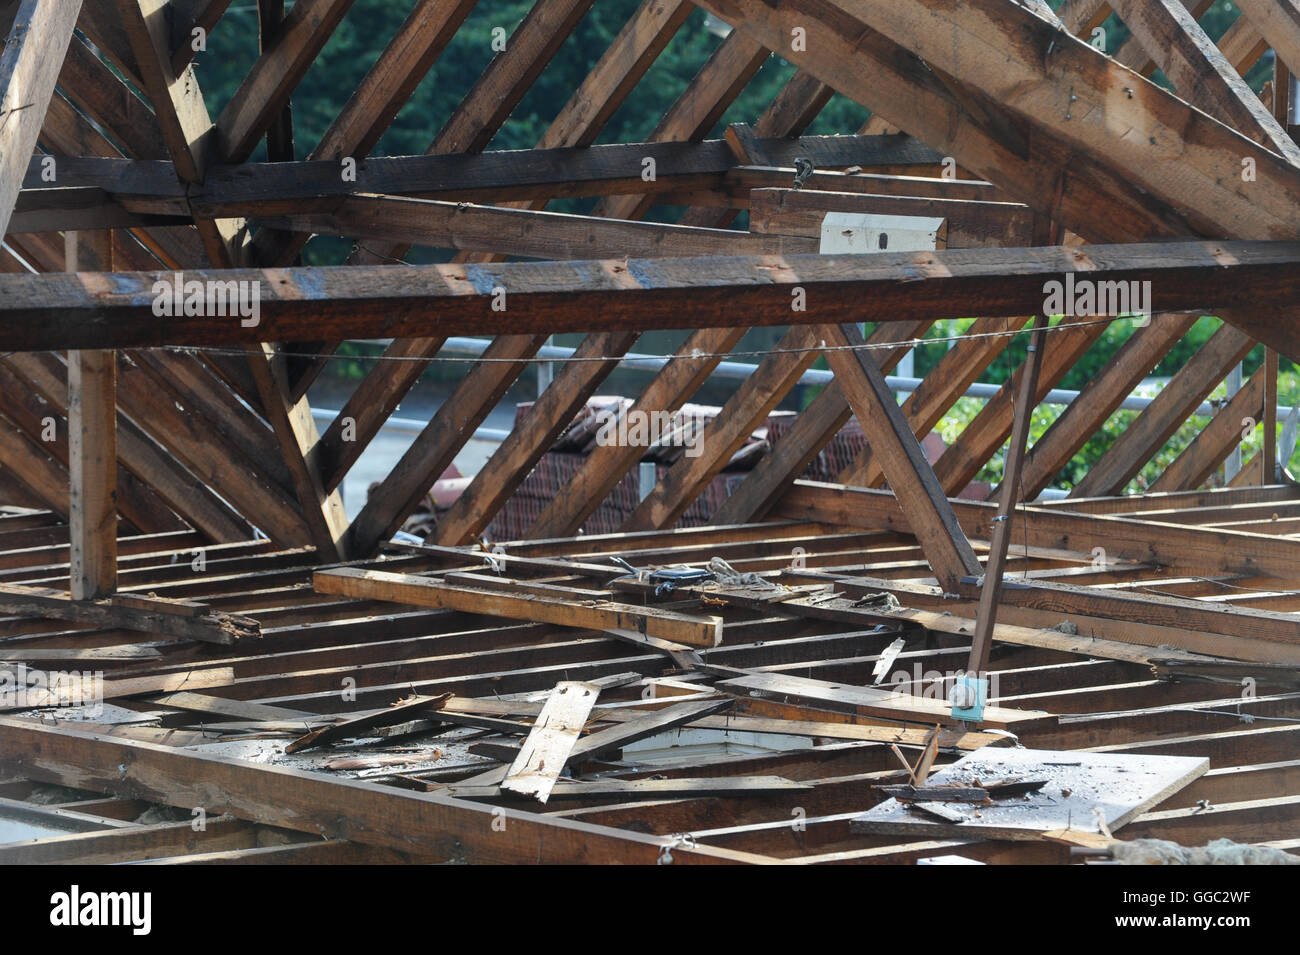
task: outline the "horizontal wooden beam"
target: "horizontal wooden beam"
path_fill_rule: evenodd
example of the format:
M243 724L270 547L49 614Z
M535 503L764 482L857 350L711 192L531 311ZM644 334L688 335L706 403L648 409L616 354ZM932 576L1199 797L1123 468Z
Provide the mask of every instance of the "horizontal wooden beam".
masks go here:
M73 599L63 592L47 588L0 584L0 612L89 624L105 629L125 629L225 645L232 645L244 639L261 637L261 628L257 621L247 617L231 615L186 602L128 596L95 601Z
M19 351L57 349L249 344L267 341L607 331L871 321L894 322L980 316L1019 316L1043 311L1047 281L1151 282L1149 306L1156 312L1232 307L1250 315L1251 333L1289 357L1300 357L1300 326L1279 311L1300 304L1300 242L1184 242L1075 248L981 249L870 255L826 255L425 266L402 268L380 266L269 270L198 270L180 276L192 288L225 296L223 315L175 316L176 274L164 273L0 275L0 349ZM243 312L230 302L243 294Z
M454 585L444 581L412 575L348 568L316 572L313 582L317 592L492 615L586 629L607 629L630 630L648 636L690 646L713 647L721 643L722 621L719 617L683 614L648 606L643 607L604 600L581 600L523 591L508 593L494 588Z
M58 182L46 182L39 157L26 163L21 208L31 213L55 202L61 189L92 188L125 202L137 213L181 213L188 203L206 215L257 215L325 209L330 198L372 193L484 202L696 190L723 187L725 176L743 167L725 140L695 142L658 142L412 156L357 158L354 165L333 159L209 166L203 182L186 189L178 179L173 163L160 160L58 156ZM807 158L821 171L815 181L838 182L829 169L927 168L942 162L942 156L906 136L820 136L760 140L767 176L783 176L786 184L793 183L795 158ZM965 183L966 191L978 185L989 191L987 184Z
M704 846L681 846L674 840L510 809L504 826L493 824L501 815L494 807L432 793L414 793L372 783L327 778L320 774L258 764L76 729L50 728L30 720L0 716L0 767L22 778L65 784L186 808L203 807L211 815L229 813L242 819L449 860L507 863L656 863L670 844L674 863L767 863L767 857ZM391 824L395 818L404 820L399 828Z
M416 245L554 260L612 258L620 255L648 258L700 255L780 255L818 252L816 240L798 235L759 235L735 231L636 221L612 220L572 214L381 195L367 194L343 198L331 212L254 217L254 223L284 231L395 241Z
M1197 574L1220 573L1292 579L1300 551L1300 540L1214 528L1204 528L1114 515L1073 513L1062 509L1030 506L1016 509L1013 518L1017 545L1024 539L1029 546L1050 547L1091 555L1094 548L1104 548L1106 558L1130 559ZM832 525L912 533L912 523L891 492L798 480L773 512L783 518L810 520ZM965 533L975 540L989 540L998 508L990 503L952 499L951 504Z

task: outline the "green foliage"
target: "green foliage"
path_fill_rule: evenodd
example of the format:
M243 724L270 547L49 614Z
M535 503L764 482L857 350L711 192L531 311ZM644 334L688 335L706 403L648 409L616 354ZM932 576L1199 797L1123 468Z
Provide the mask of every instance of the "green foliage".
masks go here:
M494 27L511 34L532 6L532 0L481 0L377 145L376 155L423 154L495 54L491 46ZM413 0L357 0L299 86L293 104L297 156L305 157L321 138L411 10ZM490 143L488 149L531 149L637 7L639 0L602 0L594 4ZM707 28L704 13L696 9L601 132L597 142L644 142L722 39ZM233 4L195 63L212 115L216 117L235 92L258 55L256 4ZM729 122L754 122L795 70L782 59L770 58L709 134L718 137ZM1057 386L1076 391L1092 380L1133 332L1131 320L1116 320ZM1075 456L1054 482L1066 488L1079 479L1136 417L1136 411L1119 411ZM861 127L870 114L861 107L836 94L808 131L815 134L851 133ZM1172 376L1219 327L1218 319L1202 318L1151 372L1155 380ZM962 334L972 322L967 319L935 323L916 352L915 374L923 377L943 356L949 345L941 339ZM1133 490L1150 484L1199 431L1207 419L1187 421L1133 483ZM327 374L336 379L359 380L380 350L365 343L344 343ZM1024 359L1028 335L1015 335L980 380L1002 385ZM304 251L308 264L335 264L347 257L350 242L317 236ZM984 405L983 401L962 398L937 429L951 443ZM1217 0L1200 21L1210 38L1218 40L1239 14L1229 0ZM1283 360L1278 396L1282 404L1300 403L1300 375L1293 364ZM737 351L769 349L786 330L766 327L748 332ZM681 339L678 333L649 333L638 344L638 350L668 354ZM1106 51L1118 52L1130 34L1114 14L1104 23ZM1043 405L1035 410L1030 440L1038 440L1060 413L1060 407ZM463 365L433 363L425 381L454 382L463 375ZM1257 91L1271 77L1271 56L1266 56L1246 77ZM785 406L805 408L821 389L797 388ZM978 476L995 484L1001 477L1001 453ZM591 200L567 200L551 205L560 211L583 211ZM1263 361L1261 348L1244 362L1247 376ZM700 400L723 400L726 389L703 395ZM433 253L418 249L412 261L430 260ZM668 218L674 210L657 209L656 218ZM824 358L813 367L827 368ZM1065 0L1050 0L1057 9ZM1167 85L1159 72L1155 81Z

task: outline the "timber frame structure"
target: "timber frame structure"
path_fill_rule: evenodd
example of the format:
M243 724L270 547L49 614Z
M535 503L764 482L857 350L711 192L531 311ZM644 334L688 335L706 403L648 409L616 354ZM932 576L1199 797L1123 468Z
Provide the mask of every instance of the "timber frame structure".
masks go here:
M488 147L594 0L536 0L420 157L370 154L476 4L474 0L419 0L311 153L295 152L290 104L299 82L351 8L351 0L259 1L261 51L234 97L214 118L201 93L193 31L220 31L229 0L0 0L0 524L0 815L38 821L68 834L0 846L0 862L214 862L905 863L950 853L985 862L1065 864L1139 836L1196 846L1218 837L1291 853L1300 846L1300 491L1277 456L1278 356L1300 363L1300 153L1293 138L1290 67L1300 67L1300 2L1244 0L1228 33L1211 39L1199 26L1205 0L827 0L643 0L531 151ZM1208 773L1128 814L1119 833L1065 830L1018 839L884 835L859 819L894 785L1010 737L1027 748L1208 759ZM691 329L631 407L669 413L687 404L750 327L789 327L703 430L701 452L668 465L615 534L581 533L585 522L641 459L644 447L597 446L518 540L485 542L488 528L645 330ZM585 338L421 545L393 536L553 333ZM338 487L449 337L494 336L356 517L346 518ZM1038 440L1028 442L1030 413L1102 337L1113 315L1041 321L1047 282L1150 283L1150 313ZM731 28L645 142L595 145L607 122L697 7ZM1223 322L1061 501L1038 498L1202 314ZM681 520L821 355L835 376L699 527ZM885 216L942 219L933 251L826 252L828 223ZM390 342L332 424L318 432L306 395L340 341ZM936 461L920 444L1018 334L1033 343L1024 361ZM1126 495L1131 481L1258 344L1266 359L1149 489ZM890 668L985 674L991 693L979 723L955 719L948 700L878 685ZM936 320L977 319L901 405L885 377ZM796 69L763 114L712 137L723 115L771 55ZM744 739L748 748L639 761L634 744L675 731ZM807 480L807 468L854 417L868 444L831 482ZM836 93L872 111L865 128L817 137L806 129ZM299 255L313 234L356 241L346 265L304 268ZM1247 423L1263 446L1227 483L1216 480ZM983 501L960 495L1005 448L1005 479ZM657 587L653 568L713 566L716 580ZM1113 13L1132 37L1110 56L1088 41ZM1274 79L1259 96L1241 79L1272 49ZM412 247L454 251L442 265L398 265ZM438 745L437 758L404 762L395 740ZM588 215L546 211L552 199L597 197ZM661 207L686 208L672 224L646 217Z

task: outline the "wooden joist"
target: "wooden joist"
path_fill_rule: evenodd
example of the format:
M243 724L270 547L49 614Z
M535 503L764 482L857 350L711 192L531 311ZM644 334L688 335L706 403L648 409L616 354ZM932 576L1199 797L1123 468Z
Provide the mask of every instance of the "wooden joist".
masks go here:
M855 325L826 325L818 329L831 350L826 355L900 505L909 516L909 521L939 581L950 585L965 573L978 573L980 565L933 470L872 356L861 348L865 343Z
M16 10L6 41L0 51L0 132L5 142L4 154L0 161L0 236L4 236L21 185L20 181L36 143L81 6L81 0L22 0Z
M153 311L157 281L172 282L171 273L117 273L98 281L69 275L7 275L0 278L0 346L10 350L250 343L268 339L299 340L310 334L342 339L406 335L635 330L696 327L705 319L721 326L860 321L898 322L983 315L1031 315L1043 309L1045 282L1084 272L1093 283L1152 281L1151 309L1158 312L1214 306L1259 307L1271 314L1300 298L1294 278L1300 247L1293 243L1179 242L1020 250L982 249L858 256L806 256L657 260L485 265L472 271L453 265L420 266L398 271L385 267L188 271L185 282L245 282L260 292L258 325L236 316L177 316L160 323ZM1283 353L1300 355L1294 323L1278 321L1251 330ZM805 291L808 309L796 311L790 305L798 288Z
M532 858L558 863L627 862L654 863L671 840L520 811L511 811L506 828L492 827L493 807L431 793L414 793L370 783L322 778L319 774L263 765L73 729L51 729L28 720L0 717L0 765L31 778L156 800L188 809L201 805L212 815L228 812L240 818L409 852L413 851L442 859L511 862L530 852ZM716 848L672 845L675 863L768 862L762 856ZM391 820L399 816L405 820L399 832L392 827Z
M493 589L448 584L435 579L377 571L346 568L316 572L314 585L318 592L493 615L516 619L545 621L556 625L589 629L626 629L688 646L713 647L721 643L722 621L719 617L689 615L648 606L642 607L602 600L575 601L526 592L509 593Z
M257 621L248 617L195 607L165 599L148 599L134 595L124 598L117 597L107 600L79 600L54 589L0 583L0 611L92 625L102 629L124 629L225 645L260 637L262 629Z

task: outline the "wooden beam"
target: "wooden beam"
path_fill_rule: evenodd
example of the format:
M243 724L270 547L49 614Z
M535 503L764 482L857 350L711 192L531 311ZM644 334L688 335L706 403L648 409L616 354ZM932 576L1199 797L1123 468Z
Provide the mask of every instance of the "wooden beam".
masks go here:
M218 148L225 161L238 163L248 158L290 98L295 88L352 4L354 0L299 0L286 17L270 47L262 52L217 120Z
M368 554L395 532L453 460L465 441L489 414L546 339L540 336L504 335L494 340L482 356L488 361L475 362L461 383L438 409L428 424L366 502L353 521L348 533L350 554Z
M7 40L0 52L0 134L5 142L4 154L0 159L0 236L4 235L17 198L23 173L34 150L81 7L81 0L23 0L18 7Z
M509 334L608 331L854 321L904 322L925 319L1034 314L1042 309L1044 280L1085 270L1093 282L1152 281L1152 311L1182 311L1215 305L1257 309L1257 337L1273 339L1283 354L1300 354L1300 325L1277 311L1300 301L1295 265L1300 259L1300 243L1172 242L1074 248L948 250L938 252L702 259L490 264L471 271L456 265L417 266L397 272L387 267L328 267L315 269L188 271L184 281L252 283L260 291L258 325L247 324L238 316L176 316L160 322L153 310L155 282L172 282L172 273L118 273L92 281L71 275L1 275L5 300L0 309L0 347L8 350L205 345L305 340L307 333L336 339L464 334ZM808 310L792 311L793 293L805 289ZM508 310L501 310L501 292L504 288Z
M962 576L979 573L979 563L931 467L872 356L859 347L865 344L855 325L827 326L817 329L830 349L825 354L900 504L904 508L936 577L946 586L955 584Z
M1020 383L1027 370L1028 363L1023 362L993 398L989 399L953 444L946 448L935 463L934 470L945 491L952 495L960 494L1005 442L1012 432ZM1107 326L1099 323L1085 322L1050 334L1032 400L1036 405L1058 383L1101 336ZM1063 323L1072 324L1070 319L1064 319Z
M494 150L486 153L358 158L355 179L341 177L339 160L312 158L297 162L210 164L203 182L187 188L179 183L171 161L121 158L114 147L95 152L65 139L50 142L59 159L59 178L53 183L44 180L40 156L29 162L23 182L23 209L57 211L56 199L72 189L98 190L139 214L184 214L188 208L206 215L272 216L291 212L328 214L344 198L362 193L496 204L506 200L531 200L523 208L542 208L545 199L638 192L670 195L719 191L718 201L745 207L752 187L787 185L793 179L793 160L800 155L823 165L804 188L877 195L985 203L998 191L987 183L896 175L848 174L830 171L837 167L895 165L903 167L935 165L939 154L896 137L859 135L761 139L762 149L778 166L742 166L723 140L657 142L544 147L527 150ZM646 159L654 160L655 179L643 179ZM104 124L116 135L122 135L113 123Z
M203 805L211 815L228 812L238 817L302 831L446 859L457 858L485 862L586 862L655 863L670 843L674 863L768 862L766 857L704 846L682 847L667 839L511 809L505 830L491 824L500 813L492 807L431 793L413 793L371 783L322 778L321 774L289 770L74 729L52 729L22 718L0 718L0 765L27 778L63 783L75 780L83 787L190 808ZM393 829L392 818L405 819L400 831Z
M1160 66L1181 96L1194 105L1296 164L1300 164L1300 149L1215 45L1179 0L1114 0L1114 7L1133 34Z
M1195 489L1202 485L1241 442L1245 433L1253 433L1256 424L1263 418L1266 369L1262 364L1241 389L1222 406L1205 427L1201 429L1169 466L1165 468L1150 486L1150 490L1157 492Z
M939 0L900 5L884 0L831 0L832 5L873 27L939 69L980 85L988 97L1012 104L1016 112L1059 135L1096 160L1129 175L1151 193L1188 210L1189 218L1238 237L1286 234L1294 229L1283 225L1300 187L1300 169L1281 157L1253 144L1239 149L1242 134L1204 116L1197 116L1186 104L1072 36L1061 36L1052 24L1005 0L977 0L957 10ZM1261 171L1253 189L1240 192L1240 157L1254 156ZM1230 157L1237 175L1231 180L1213 157ZM1191 142L1205 145L1207 161L1192 160ZM1153 130L1151 137L1118 134L1133 128ZM1160 159L1177 159L1177 175ZM1069 217L1052 217L1071 228ZM1142 92L1129 99L1125 87ZM1055 37L1051 57L1043 56ZM955 46L944 38L960 37Z
M1285 580L1293 576L1293 561L1300 557L1300 541L1279 537L1106 514L1082 514L1051 507L1027 506L1020 511L1025 520L1021 531L1030 546L1069 549L1088 556L1094 547L1104 547L1108 557L1153 563L1173 570L1204 575L1221 573L1276 577ZM891 493L798 480L774 513L786 519L814 520L830 525L911 532L910 522ZM967 537L978 540L990 540L997 507L988 503L963 500L950 501Z
M696 140L705 137L721 118L727 106L734 101L769 56L768 50L748 36L733 30L714 51L686 89L673 104L650 135L650 141ZM629 219L641 218L649 208L650 202L643 196L611 196L601 200L593 210L593 214L610 218Z
M1002 593L1008 546L1013 529L1012 520L1022 496L1020 478L1037 396L1037 381L1047 341L1046 318L1035 318L1024 369L1021 374L1009 449L1006 454L995 526L980 588L978 615L967 670L981 677L987 672L996 623L998 604Z
M790 329L726 403L716 418L706 426L697 441L698 454L683 456L672 466L620 527L621 533L671 527L729 462L732 456L764 422L772 410L795 385L817 357L818 339L815 327L797 326ZM752 320L752 315L744 315L743 319Z
M1013 339L1008 333L1023 327L1026 322L1024 316L1007 319L977 319L968 330L966 336L951 344L948 350L902 405L903 413L914 434L927 436L978 377ZM883 483L884 475L869 445L861 450L837 478L839 483L876 487Z
M260 638L261 628L257 621L247 617L211 611L201 605L187 606L184 602L121 596L108 601L91 598L70 598L67 593L47 588L0 583L0 612L93 625L104 630L122 629L223 645L233 645L243 640Z
M618 357L630 350L638 337L636 333L616 332L587 336L575 351L575 361L566 363L522 420L518 422L452 505L439 519L435 534L438 543L448 545L467 543L481 535L555 441L570 425L602 382L618 366Z
M72 350L68 356L68 465L71 482L70 504L71 546L71 594L75 600L96 599L110 594L116 589L117 561L117 445L116 356L112 351ZM84 233L68 232L65 236L65 263L69 272L112 272L112 232Z
M170 0L117 0L122 23L141 71L141 80L158 119L164 141L175 165L176 176L184 183L203 182L208 167L219 154L215 128L210 119L192 63L180 75L174 71L171 60ZM196 222L210 263L218 267L236 265L243 257L236 240L244 226L239 220L199 218Z
M1237 5L1243 16L1264 38L1274 49L1283 62L1295 73L1300 73L1300 4L1293 0L1243 0Z
M1255 343L1237 328L1225 325L1219 329L1175 375L1141 414L1115 441L1070 492L1070 497L1089 497L1120 493L1129 482L1160 449L1192 412L1237 363L1243 360Z
M1089 378L1079 393L1034 443L1026 458L1022 475L1023 499L1034 501L1079 450L1103 425L1138 384L1191 328L1197 316L1190 314L1163 314L1153 316L1148 325L1137 329L1097 373Z
M255 217L256 222L272 228L307 234L341 235L351 238L401 242L405 244L553 260L611 258L621 255L645 258L703 255L773 255L817 252L816 241L799 236L763 235L653 223L609 221L589 216L378 195L361 194L341 200L330 213L294 213Z
M288 468L307 530L322 559L328 561L345 559L347 554L345 538L349 526L338 490L326 491L318 464L310 452L319 445L319 437L309 404L305 397L293 401L288 396L288 385L283 356L272 346L263 344L261 354L250 355L250 365L259 388L260 397L279 442L282 456Z
M572 478L553 495L526 536L530 538L548 538L575 534L646 451L645 447L615 442L594 447ZM695 393L722 360L718 355L728 352L742 338L743 329L702 329L691 334L664 368L646 388L628 411L628 415L652 414L661 411L676 411ZM696 353L712 357L694 358Z
M419 0L413 9L309 155L308 160L330 160L336 165L347 156L360 160L368 155L435 62L475 4L476 0ZM290 265L310 236L286 236L267 231L254 236L255 255L259 261L274 265Z
M652 607L640 607L603 600L576 601L530 593L511 593L480 587L454 586L435 579L351 568L316 572L313 585L319 592L501 616L511 619L533 620L582 629L624 629L688 646L713 647L721 643L722 619L717 617L688 615Z
M1025 205L1001 202L974 202L965 200L831 192L808 190L760 188L750 192L750 231L762 234L796 236L820 240L827 213L843 213L944 218L940 248L963 248L997 246L1027 246L1032 244L1031 213Z

